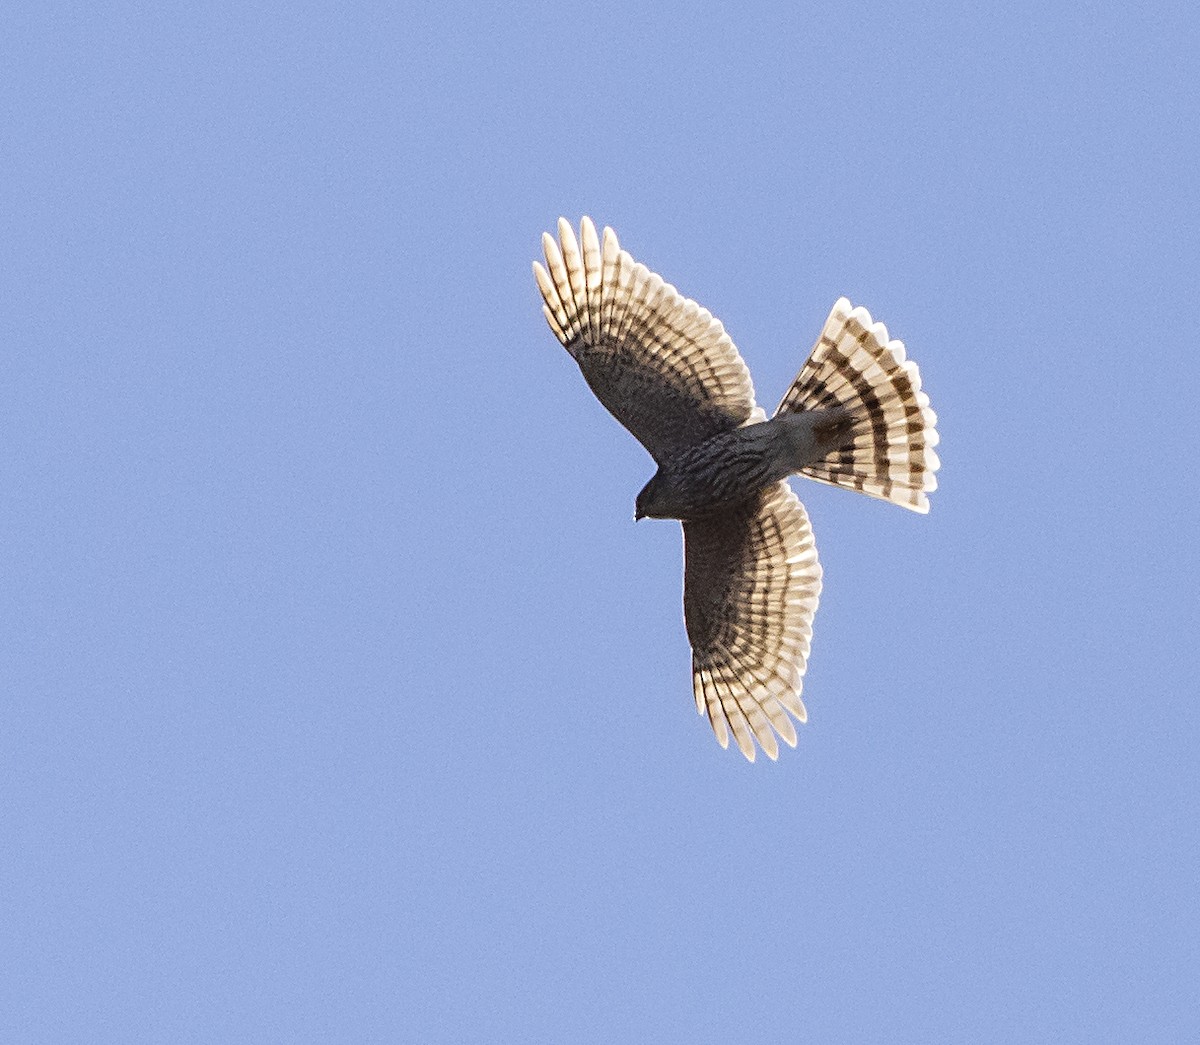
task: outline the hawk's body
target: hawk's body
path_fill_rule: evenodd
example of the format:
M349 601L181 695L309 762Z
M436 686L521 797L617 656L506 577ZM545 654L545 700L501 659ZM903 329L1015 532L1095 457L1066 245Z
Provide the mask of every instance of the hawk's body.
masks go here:
M638 496L636 518L648 517L687 520L701 518L732 507L770 485L822 460L840 445L852 426L852 416L842 409L783 414L768 420L753 422L713 435L697 444L680 448L664 458L657 473Z
M755 404L749 373L719 321L620 250L614 232L605 228L602 247L591 220L583 218L580 247L569 224L559 219L559 242L543 236L546 267L533 263L548 321L602 403L652 454L660 468L638 497L636 515L682 519L685 539L685 620L693 651L693 682L698 711L706 712L723 747L731 729L742 753L753 761L755 739L772 759L777 755L776 733L793 747L797 738L789 714L803 722L807 716L800 697L821 577L808 518L785 478L794 473L854 489L925 513L928 493L936 487L936 421L914 365L866 312L839 298L807 362L771 420Z

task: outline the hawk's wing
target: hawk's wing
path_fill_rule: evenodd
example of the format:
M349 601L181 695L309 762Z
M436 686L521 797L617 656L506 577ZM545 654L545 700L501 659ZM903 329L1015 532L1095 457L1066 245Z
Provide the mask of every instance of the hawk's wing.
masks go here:
M544 313L554 333L578 363L591 389L603 404L660 462L675 450L765 415L756 409L750 374L720 322L619 248L615 232L605 227L602 248L592 221L586 217L581 222L582 251L568 222L560 218L558 226L561 248L548 233L542 236L546 267L534 261L533 269L544 300Z
M807 514L786 481L781 481L727 512L683 523L685 546L684 606L686 627L693 650L693 683L698 712L707 713L721 747L727 747L730 726L741 752L752 762L755 755L754 738L772 760L778 756L775 732L793 747L797 737L788 713L804 723L807 714L800 697L811 637L811 626L821 587L821 571Z

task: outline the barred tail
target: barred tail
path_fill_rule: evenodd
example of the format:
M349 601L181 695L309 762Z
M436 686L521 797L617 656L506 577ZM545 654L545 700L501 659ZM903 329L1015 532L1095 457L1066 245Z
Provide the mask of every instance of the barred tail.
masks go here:
M889 339L885 325L874 322L865 308L851 308L848 299L840 298L834 305L816 345L775 414L843 406L852 411L855 421L842 447L815 464L801 469L801 474L818 481L856 490L924 514L930 509L927 494L935 489L939 460L933 448L937 445L936 417L921 386L917 364L906 359L903 342Z

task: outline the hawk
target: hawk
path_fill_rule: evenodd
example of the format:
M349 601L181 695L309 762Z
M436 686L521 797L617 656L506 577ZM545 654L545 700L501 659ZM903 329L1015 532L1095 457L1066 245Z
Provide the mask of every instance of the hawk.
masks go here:
M801 694L822 578L808 516L786 479L792 474L855 490L924 514L930 509L927 494L936 488L936 417L922 388L917 367L866 310L839 297L804 365L770 420L756 404L749 371L720 321L622 250L611 227L599 238L591 219L583 217L578 241L569 223L559 218L557 240L543 233L544 264L532 263L547 321L601 403L650 453L659 468L637 497L635 517L681 519L684 539L684 618L692 652L693 690L698 713L707 715L720 745L727 749L731 732L742 754L753 762L756 742L773 761L778 755L777 736L794 748L797 738L792 720L807 721Z

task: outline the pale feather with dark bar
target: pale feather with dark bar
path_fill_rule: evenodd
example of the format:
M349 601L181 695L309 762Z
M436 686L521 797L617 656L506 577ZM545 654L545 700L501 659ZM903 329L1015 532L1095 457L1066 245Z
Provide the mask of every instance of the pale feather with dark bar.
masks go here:
M693 688L697 709L708 716L720 745L727 746L731 732L744 757L754 761L756 743L774 760L780 738L793 747L797 740L792 719L807 720L801 692L822 576L806 512L785 479L792 473L857 490L919 512L928 512L928 493L936 488L936 418L901 342L888 339L886 328L843 298L837 301L812 352L771 420L756 404L749 372L720 321L621 250L614 232L606 227L602 240L586 216L577 241L569 222L558 220L559 240L543 234L545 265L533 262L546 319L600 401L650 452L659 469L637 498L636 515L682 519L685 545L684 609L693 662Z

